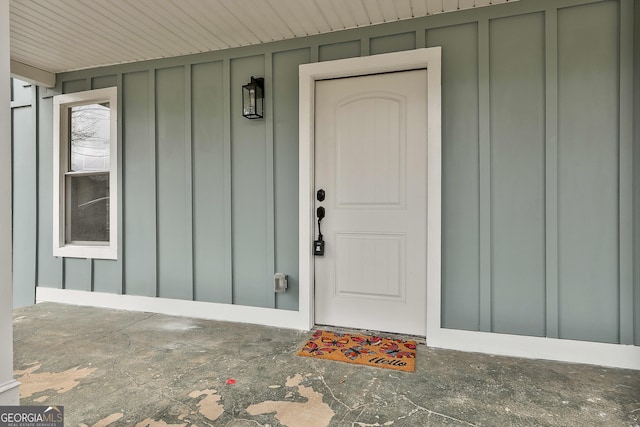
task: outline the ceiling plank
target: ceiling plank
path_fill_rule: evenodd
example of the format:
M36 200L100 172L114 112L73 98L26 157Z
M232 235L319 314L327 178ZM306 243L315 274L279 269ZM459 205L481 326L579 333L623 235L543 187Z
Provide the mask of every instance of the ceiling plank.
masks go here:
M384 17L381 9L379 4L379 0L362 0L365 9L368 17L371 23L380 23L384 22Z
M444 10L443 4L443 0L428 0L427 7L429 16L430 15L436 14L438 13L442 13Z
M504 3L517 0L256 0L55 0L10 0L11 59L48 72L60 72L225 49L342 30L458 10Z
M399 19L396 9L393 2L386 1L384 0L380 0L378 3L382 12L383 18L385 22L395 21Z
M415 17L426 16L428 13L427 4L427 0L411 0L412 15Z
M459 0L459 8L460 10L467 9L475 7L476 0Z
M396 11L399 19L406 19L414 17L413 12L411 5L411 0L397 0L395 3Z

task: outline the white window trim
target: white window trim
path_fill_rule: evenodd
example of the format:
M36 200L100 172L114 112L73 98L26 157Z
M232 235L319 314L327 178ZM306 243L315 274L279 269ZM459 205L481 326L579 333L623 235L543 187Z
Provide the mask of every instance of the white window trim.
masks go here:
M88 258L101 259L118 259L117 224L118 201L117 138L117 87L106 88L54 96L53 101L53 224L53 255L60 257ZM65 189L63 171L65 171L66 154L62 151L68 144L68 123L67 116L69 107L90 103L103 103L109 101L110 113L110 139L109 214L109 243L86 244L65 244Z

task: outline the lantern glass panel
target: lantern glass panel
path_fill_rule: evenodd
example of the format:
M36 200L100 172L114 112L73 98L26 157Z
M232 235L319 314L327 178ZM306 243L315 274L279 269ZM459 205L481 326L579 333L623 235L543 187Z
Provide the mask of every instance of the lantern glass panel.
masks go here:
M264 113L264 95L262 83L263 79L256 79L252 77L251 82L243 86L243 116L250 119L262 118Z

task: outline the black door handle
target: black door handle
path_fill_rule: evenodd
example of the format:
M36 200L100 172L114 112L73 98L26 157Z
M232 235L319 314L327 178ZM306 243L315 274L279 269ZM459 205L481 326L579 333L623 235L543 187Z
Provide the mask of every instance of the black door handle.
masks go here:
M324 252L325 244L321 230L321 222L325 215L325 210L323 206L319 206L316 211L318 227L318 239L314 241L314 255L319 256L323 256Z

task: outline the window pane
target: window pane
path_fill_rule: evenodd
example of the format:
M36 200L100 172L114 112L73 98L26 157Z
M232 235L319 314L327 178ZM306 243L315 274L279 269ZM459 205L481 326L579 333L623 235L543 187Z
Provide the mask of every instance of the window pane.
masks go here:
M69 171L108 171L110 164L110 115L109 102L100 104L90 104L70 107L69 122L70 157Z
M89 242L109 242L109 174L95 174L97 175L74 176L70 175L66 176L68 202L66 212L67 236L67 243L80 241Z

